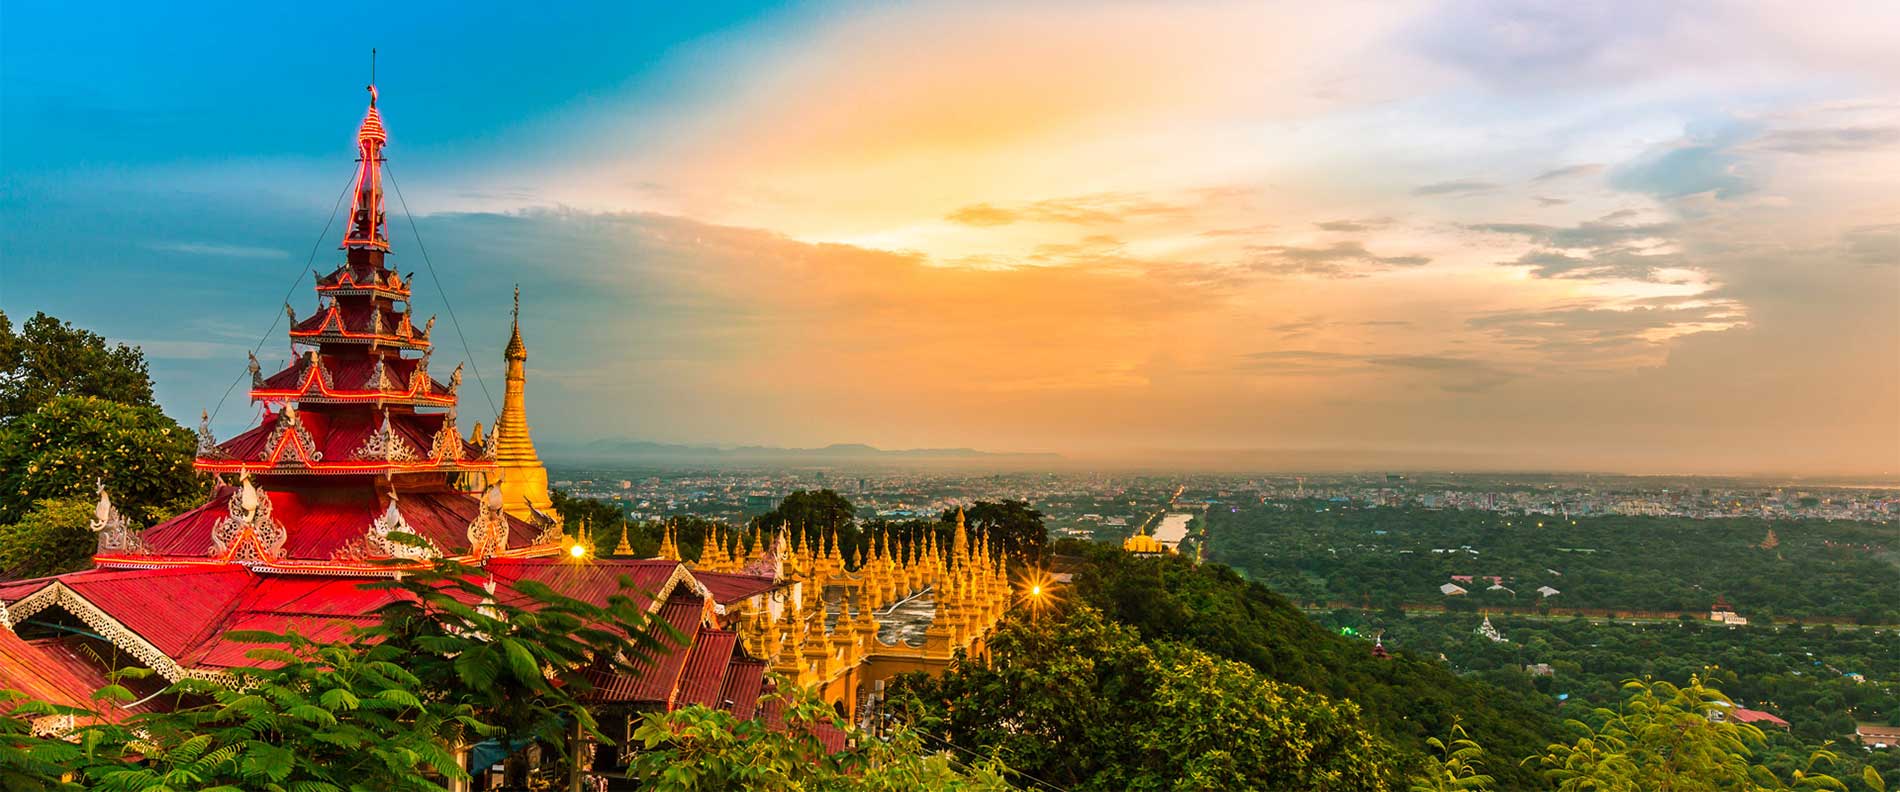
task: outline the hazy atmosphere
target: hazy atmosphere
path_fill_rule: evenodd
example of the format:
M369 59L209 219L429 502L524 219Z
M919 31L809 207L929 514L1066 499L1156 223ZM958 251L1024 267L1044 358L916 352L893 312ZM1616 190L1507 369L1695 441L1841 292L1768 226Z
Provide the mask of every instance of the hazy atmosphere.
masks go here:
M217 405L286 293L308 315L310 274L339 260L330 203L352 178L351 146L376 45L381 108L390 136L392 266L417 273L422 310L439 312L441 371L470 354L497 400L512 285L520 283L535 436L551 448L602 438L798 447L842 443L1058 453L1075 460L1281 459L1325 464L1875 475L1900 473L1900 28L1900 5L1829 15L1795 4L1350 4L1326 18L1257 4L1044 4L810 5L786 9L521 6L465 19L378 5L374 35L356 30L370 6L327 5L321 15L200 6L122 8L81 27L42 19L52 4L8 3L0 50L7 88L0 100L0 308L19 319L39 309L145 349L161 405L181 422ZM240 392L217 413L220 437L256 421ZM468 422L493 414L473 388L461 400ZM289 352L275 333L259 355L268 371Z

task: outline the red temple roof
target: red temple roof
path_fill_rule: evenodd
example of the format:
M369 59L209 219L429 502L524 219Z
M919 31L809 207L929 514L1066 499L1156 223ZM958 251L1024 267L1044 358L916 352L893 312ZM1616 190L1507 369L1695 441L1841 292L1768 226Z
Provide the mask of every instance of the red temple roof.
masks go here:
M443 406L454 405L455 397L453 388L427 376L415 377L422 360L392 357L376 358L366 355L320 355L314 361L310 355L301 356L282 370L260 380L251 390L251 399L258 401L280 401L293 398L302 401L329 403L348 401L404 401Z
M665 601L656 617L677 632L679 637L657 636L661 647L649 655L633 658L630 664L637 673L601 672L595 678L594 699L604 702L664 704L670 708L673 694L678 687L693 643L699 632L704 612L703 603L696 598L676 597Z
M373 410L322 411L311 409L269 413L259 425L217 445L216 455L201 454L194 464L200 471L233 472L246 469L259 472L366 473L387 469L490 468L496 463L483 458L483 449L462 439L443 413L417 413L385 411L379 417ZM389 437L381 437L386 426Z
M10 631L0 628L0 688L20 691L30 699L61 706L86 709L111 722L119 722L129 715L147 710L149 705L128 706L108 700L95 700L91 697L97 690L112 683L105 673L75 650L68 639L23 640ZM15 705L10 702L0 702L0 715L11 711Z
M748 658L735 658L729 665L721 686L719 695L723 706L736 716L742 718L752 718L757 710L764 686L767 663L763 660Z
M738 636L736 632L721 630L706 629L700 631L689 652L674 703L675 707L697 705L719 708L721 688L732 659Z

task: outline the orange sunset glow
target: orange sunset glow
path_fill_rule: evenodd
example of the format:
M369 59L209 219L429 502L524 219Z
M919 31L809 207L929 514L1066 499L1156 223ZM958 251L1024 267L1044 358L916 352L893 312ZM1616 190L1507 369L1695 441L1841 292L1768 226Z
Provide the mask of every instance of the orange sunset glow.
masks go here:
M811 446L839 442L1057 453L1077 464L1413 466L1880 475L1900 470L1900 73L1893 7L1871 4L1857 22L1783 5L1529 7L1409 2L1307 7L1250 3L814 5L764 11L655 47L552 55L530 78L477 63L475 43L388 50L382 79L392 165L439 263L453 261L452 295L491 326L510 283L521 281L538 431L555 445L612 436L670 442ZM242 121L230 159L166 152L111 166L48 155L20 164L16 183L47 186L94 223L121 197L165 190L247 202L271 218L215 240L220 262L293 275L333 172L330 141L273 142L260 121ZM148 325L108 329L147 348L160 372L226 368L271 317L230 316L226 345ZM355 98L263 97L256 113L294 127L333 120ZM49 261L19 268L6 304L71 304ZM207 250L215 241L171 224L140 233L145 256ZM219 388L160 377L160 396L194 414ZM501 340L491 328L469 335L476 360L488 360Z

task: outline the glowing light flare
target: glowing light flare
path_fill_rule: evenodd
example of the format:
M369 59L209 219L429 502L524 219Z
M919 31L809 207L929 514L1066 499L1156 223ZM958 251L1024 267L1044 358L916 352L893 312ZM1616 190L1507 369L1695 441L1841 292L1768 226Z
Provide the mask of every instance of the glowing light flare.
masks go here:
M1060 600L1054 577L1047 570L1031 569L1024 572L1016 587L1018 604L1030 611L1033 617L1056 606Z

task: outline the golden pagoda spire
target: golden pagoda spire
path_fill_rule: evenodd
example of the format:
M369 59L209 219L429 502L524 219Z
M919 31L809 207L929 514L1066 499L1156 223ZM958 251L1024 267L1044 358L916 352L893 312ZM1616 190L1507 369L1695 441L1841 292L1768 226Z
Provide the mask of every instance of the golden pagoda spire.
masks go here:
M676 561L681 561L679 550L675 540L675 533L672 524L663 525L663 537L659 552L660 557L665 560Z
M502 412L497 421L497 446L496 459L499 464L507 513L519 519L532 521L536 512L554 515L548 485L548 474L533 445L525 407L525 364L527 353L519 330L520 290L517 284L514 294L512 333L504 354L506 362L506 385Z
M627 557L631 557L633 553L629 540L628 527L625 518L623 517L620 528L620 538L613 552L614 556Z
M965 512L962 506L958 506L955 521L955 531L953 537L952 555L954 561L961 562L967 558L969 547L965 516Z

